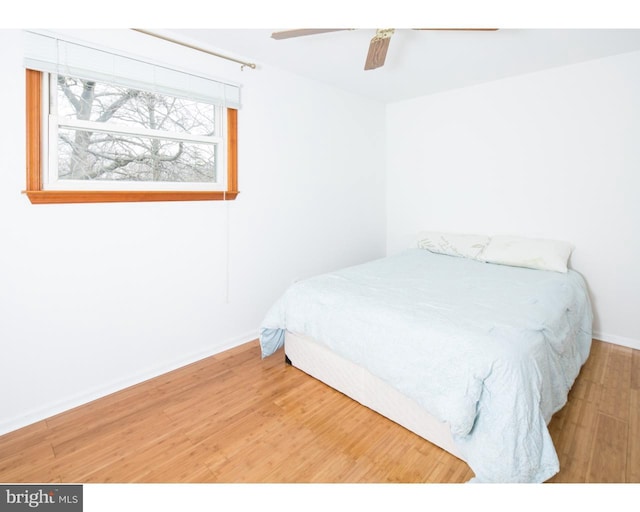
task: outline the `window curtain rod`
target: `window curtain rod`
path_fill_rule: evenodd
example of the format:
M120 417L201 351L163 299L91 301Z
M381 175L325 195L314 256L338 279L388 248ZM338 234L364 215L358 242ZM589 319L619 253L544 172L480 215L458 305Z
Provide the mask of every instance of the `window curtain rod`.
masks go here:
M227 56L199 47L162 35L143 29L132 28L132 30L176 44L208 54L213 56L235 62L241 65L241 69L248 67L252 69L256 69L256 64L243 61Z

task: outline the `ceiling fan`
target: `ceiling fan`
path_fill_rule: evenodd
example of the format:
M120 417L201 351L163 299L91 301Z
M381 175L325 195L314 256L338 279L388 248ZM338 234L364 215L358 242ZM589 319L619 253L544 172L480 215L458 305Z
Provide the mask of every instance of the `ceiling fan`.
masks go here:
M384 65L391 37L394 33L395 29L390 28L388 29L377 29L376 33L370 42L367 57L365 63L364 70L370 70L378 68ZM271 38L278 40L310 35L346 30L354 30L352 29L294 29L292 30L279 31L272 33ZM494 31L499 29L493 28L422 28L413 30L439 30L444 31L448 30L465 31Z

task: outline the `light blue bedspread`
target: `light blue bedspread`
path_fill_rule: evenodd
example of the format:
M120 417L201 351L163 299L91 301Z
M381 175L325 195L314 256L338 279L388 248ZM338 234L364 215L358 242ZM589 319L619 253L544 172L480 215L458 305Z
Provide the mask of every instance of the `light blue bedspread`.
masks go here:
M313 337L341 356L361 365L427 409L435 417L450 424L455 443L480 482L543 482L559 471L558 459L547 426L551 416L565 404L569 390L589 354L592 332L592 312L585 282L578 272L562 273L503 266L412 249L400 254L302 281L292 285L267 313L261 329L262 356L267 357L282 346L285 330Z

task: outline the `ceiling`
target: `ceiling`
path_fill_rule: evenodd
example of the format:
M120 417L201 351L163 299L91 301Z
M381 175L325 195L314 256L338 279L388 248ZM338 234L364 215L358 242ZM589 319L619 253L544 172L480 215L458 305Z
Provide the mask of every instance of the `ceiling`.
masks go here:
M364 72L364 64L370 40L375 33L375 29L360 29L334 32L281 40L271 39L271 33L282 29L214 29L198 28L162 30L158 32L204 48L257 63L257 73L262 66L272 66L361 95L384 102L392 102L517 75L632 51L640 50L640 29L500 29L496 31L428 31L405 29L397 29L392 37L384 67Z

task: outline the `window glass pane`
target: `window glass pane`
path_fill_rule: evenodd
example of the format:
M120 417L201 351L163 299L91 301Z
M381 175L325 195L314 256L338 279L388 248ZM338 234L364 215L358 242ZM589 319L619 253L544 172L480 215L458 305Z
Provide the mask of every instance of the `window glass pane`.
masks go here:
M60 122L64 123L64 119L73 119L109 123L116 123L120 125L196 135L212 136L217 135L215 117L216 109L214 105L191 100L76 78L58 75L56 80L58 112Z
M185 142L129 135L124 135L66 129L60 129L58 136L58 179L158 182L180 182L217 183L216 169L217 145L211 144Z

